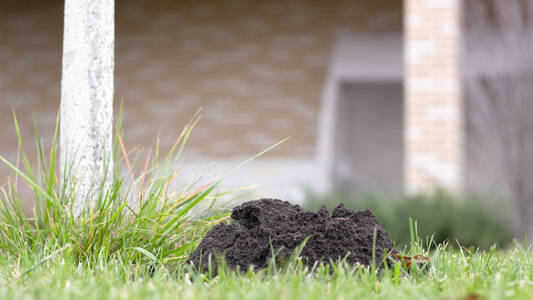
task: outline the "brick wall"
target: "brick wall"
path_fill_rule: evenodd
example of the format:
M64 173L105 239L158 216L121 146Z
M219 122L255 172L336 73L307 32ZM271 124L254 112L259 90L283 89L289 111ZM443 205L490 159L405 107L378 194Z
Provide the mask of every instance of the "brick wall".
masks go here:
M335 36L338 32L401 31L401 1L379 0L288 1L282 0L257 1L243 0L221 1L153 1L117 1L116 26L116 102L124 101L126 113L126 142L130 145L154 145L157 132L161 129L163 147L168 147L186 122L199 107L204 107L204 117L192 136L189 153L203 157L233 157L250 155L288 136L292 137L291 141L269 155L279 157L310 157L314 154L315 140L319 102ZM0 9L0 26L2 41L0 52L0 137L10 142L0 145L0 152L14 155L15 145L10 118L10 111L14 106L22 117L23 126L30 130L31 116L28 112L35 111L45 133L51 131L59 104L59 89L61 49L62 1L50 1L33 9L29 3L19 6L14 2L10 6Z

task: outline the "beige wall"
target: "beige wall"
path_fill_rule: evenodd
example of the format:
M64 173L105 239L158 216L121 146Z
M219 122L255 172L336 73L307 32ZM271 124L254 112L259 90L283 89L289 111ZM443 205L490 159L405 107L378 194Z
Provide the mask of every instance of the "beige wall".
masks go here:
M161 129L163 146L168 146L197 108L204 107L204 117L192 137L189 152L199 157L236 157L250 155L287 136L293 139L269 155L273 157L288 158L313 157L315 149L319 103L336 35L342 32L386 32L402 30L402 9L405 13L406 62L405 75L406 158L405 179L409 190L419 190L441 185L454 189L460 188L462 179L462 107L458 76L459 0L406 0L404 9L400 0L266 1L235 0L231 1L117 1L116 100L124 100L126 112L126 144L153 146L156 133ZM45 136L51 133L59 104L59 94L62 12L62 0L52 1L6 1L0 7L0 131L0 153L12 159L16 157L16 143L11 120L11 109L15 108L19 114L27 142L31 142L31 112L37 112L37 120Z
M379 0L287 1L282 0L262 1L147 1L117 1L116 98L124 101L126 112L126 142L130 145L153 145L158 129L162 130L163 146L167 146L198 107L204 107L204 117L193 136L188 152L200 157L232 157L250 155L287 136L293 139L272 153L271 157L295 158L312 157L315 151L319 102L336 34L342 32L369 32L400 31L402 26L402 1ZM455 189L461 185L462 171L462 108L458 77L459 0L406 0L405 34L408 50L406 54L406 180L409 190L422 189L439 184ZM59 102L62 1L9 1L0 10L0 35L3 41L0 50L0 104L0 154L15 158L16 144L9 111L17 109L25 132L31 131L31 112L35 112L45 135L51 133ZM25 133L29 143L32 135Z

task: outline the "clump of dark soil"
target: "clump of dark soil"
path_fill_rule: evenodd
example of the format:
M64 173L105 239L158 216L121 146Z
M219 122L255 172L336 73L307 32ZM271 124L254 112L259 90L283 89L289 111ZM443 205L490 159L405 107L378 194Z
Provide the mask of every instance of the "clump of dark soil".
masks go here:
M276 259L289 258L293 252L305 239L310 236L300 254L306 265L311 266L318 262L324 262L337 261L346 257L347 262L352 264L359 263L363 265L370 265L373 261L373 244L375 239L375 262L378 266L384 260L384 256L393 250L393 244L388 234L369 210L355 211L348 209L341 203L330 214L324 206L317 212L308 211L297 205L293 205L288 202L274 199L263 199L247 202L233 209L231 218L237 222L233 224L219 224L208 232L189 260L197 269L204 270L208 267L209 261L215 262L214 256L210 261L209 256L213 254L224 256L225 260L230 267L246 271L252 266L256 269L265 268L272 256L272 252L276 253Z

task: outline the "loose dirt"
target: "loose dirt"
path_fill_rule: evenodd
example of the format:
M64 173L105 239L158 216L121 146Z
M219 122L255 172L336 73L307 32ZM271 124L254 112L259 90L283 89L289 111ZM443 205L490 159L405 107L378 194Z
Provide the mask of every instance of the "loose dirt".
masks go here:
M189 260L197 269L205 270L208 266L210 261L215 261L215 257L209 258L213 253L224 256L225 260L230 267L246 271L252 266L256 269L266 268L274 251L277 260L289 258L293 252L309 236L300 254L305 264L311 266L317 262L324 262L337 261L346 257L346 261L351 264L359 263L363 265L370 265L373 261L373 248L375 254L374 258L377 266L383 261L386 254L393 251L393 244L388 234L369 210L355 211L346 208L343 204L339 204L330 214L324 206L316 212L308 211L297 205L293 205L288 202L274 199L263 199L246 202L232 210L231 218L236 221L232 224L219 224L208 232Z

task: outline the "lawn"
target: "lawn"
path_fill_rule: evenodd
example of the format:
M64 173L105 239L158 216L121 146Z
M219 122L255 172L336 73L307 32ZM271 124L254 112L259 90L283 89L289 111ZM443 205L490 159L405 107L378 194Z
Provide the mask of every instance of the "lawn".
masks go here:
M533 299L533 270L531 253L517 246L511 250L500 252L495 251L472 253L468 251L438 251L431 256L431 263L428 272L413 270L409 273L397 268L377 274L369 268L344 266L338 263L331 274L324 266L311 271L299 269L297 261L283 268L271 267L267 270L242 274L223 269L217 277L209 279L207 275L190 272L184 267L179 267L171 271L164 266L158 267L152 277L149 276L149 266L125 264L118 259L98 263L91 267L75 263L69 249L54 253L43 253L34 257L10 262L3 261L0 270L0 298L21 299L49 299L53 298L100 299L166 299L170 298L189 299L369 299L377 298L390 299L412 298L445 299Z

